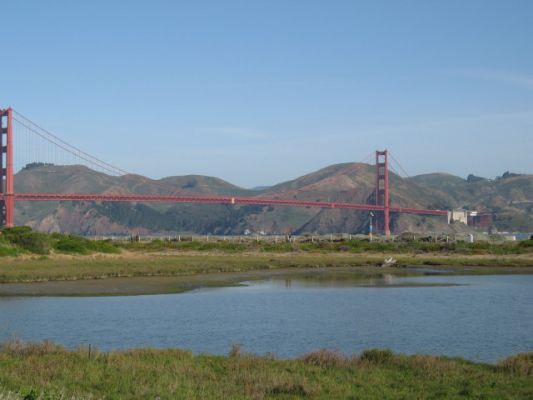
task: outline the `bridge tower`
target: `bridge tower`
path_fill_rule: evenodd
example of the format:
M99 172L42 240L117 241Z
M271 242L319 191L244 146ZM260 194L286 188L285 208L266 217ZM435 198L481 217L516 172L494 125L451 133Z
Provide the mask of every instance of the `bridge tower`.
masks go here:
M0 201L0 225L10 227L14 226L14 212L15 202L14 198L13 149L13 110L10 108L6 109L0 109L0 168L1 172L0 189L0 193L3 197Z
M389 226L390 219L389 217L390 213L389 190L389 175L388 154L387 150L380 151L376 150L376 186L375 193L376 205L384 206L382 226L381 227L386 237L390 237L390 224Z

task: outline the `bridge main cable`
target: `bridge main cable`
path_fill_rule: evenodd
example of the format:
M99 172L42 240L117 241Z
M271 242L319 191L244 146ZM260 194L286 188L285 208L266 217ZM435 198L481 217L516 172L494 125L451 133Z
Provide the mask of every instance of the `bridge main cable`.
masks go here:
M14 115L13 120L34 134L65 151L85 161L91 165L98 167L105 171L114 175L127 175L131 173L106 162L70 144L56 135L45 129L28 118L16 110L13 110Z

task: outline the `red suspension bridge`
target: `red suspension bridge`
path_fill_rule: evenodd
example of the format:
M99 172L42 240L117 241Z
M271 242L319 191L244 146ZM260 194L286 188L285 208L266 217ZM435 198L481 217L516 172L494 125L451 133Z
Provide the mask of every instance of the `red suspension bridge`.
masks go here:
M380 228L388 237L390 233L390 213L405 213L440 216L446 216L448 211L398 207L390 204L389 189L389 154L387 150L375 152L376 175L375 200L374 204L359 204L353 203L295 200L259 197L209 196L199 195L185 196L177 195L151 195L68 193L18 193L14 191L15 146L22 156L24 145L31 143L27 138L30 134L40 139L49 146L38 145L34 150L26 148L26 152L33 152L33 157L46 159L52 152L56 157L58 152L68 155L71 159L63 163L86 164L107 174L116 175L127 175L127 172L101 160L73 146L34 123L11 108L0 109L1 150L0 155L1 181L0 186L0 224L9 227L14 226L15 201L65 201L122 202L154 202L250 205L312 207L368 211L378 213ZM21 135L15 134L14 125L15 121L21 128ZM43 150L49 154L42 154Z

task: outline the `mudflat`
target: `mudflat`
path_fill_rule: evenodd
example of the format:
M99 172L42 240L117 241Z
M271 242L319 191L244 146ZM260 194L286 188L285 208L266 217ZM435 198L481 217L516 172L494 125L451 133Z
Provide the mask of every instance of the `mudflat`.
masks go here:
M459 274L533 274L533 258L530 254L497 256L479 255L475 256L430 254L414 255L320 253L312 254L289 253L275 254L253 253L227 254L186 252L182 253L165 252L148 254L132 253L123 253L119 255L105 255L75 256L55 255L47 257L17 257L0 259L0 296L83 296L106 295L132 295L177 293L203 287L234 286L248 280L266 279L270 277L291 276L331 279L359 285L381 285L383 275L402 276L416 276L434 274L452 275ZM395 257L398 261L397 266L380 267L385 257Z

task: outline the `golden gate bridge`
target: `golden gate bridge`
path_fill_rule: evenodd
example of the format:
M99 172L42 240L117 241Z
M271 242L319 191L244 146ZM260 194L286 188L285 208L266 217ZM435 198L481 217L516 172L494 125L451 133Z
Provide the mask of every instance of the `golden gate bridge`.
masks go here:
M390 213L406 213L423 215L446 216L449 212L442 210L420 209L390 205L389 178L389 152L385 150L375 152L375 188L373 204L363 204L343 202L305 201L307 200L269 198L261 196L253 197L195 195L149 195L101 193L19 193L14 190L15 153L23 155L25 144L27 152L31 143L30 136L34 136L48 145L32 149L35 161L41 157L45 159L59 154L71 157L69 163L84 164L111 175L128 175L128 172L101 160L81 150L41 127L26 117L11 108L0 109L0 124L1 144L0 161L1 171L0 194L0 225L10 227L15 225L14 215L15 203L19 201L66 201L109 202L143 202L192 203L240 205L286 206L357 210L374 212L378 218L379 228L386 236L390 236ZM15 123L20 129L20 137L19 131L15 132Z

